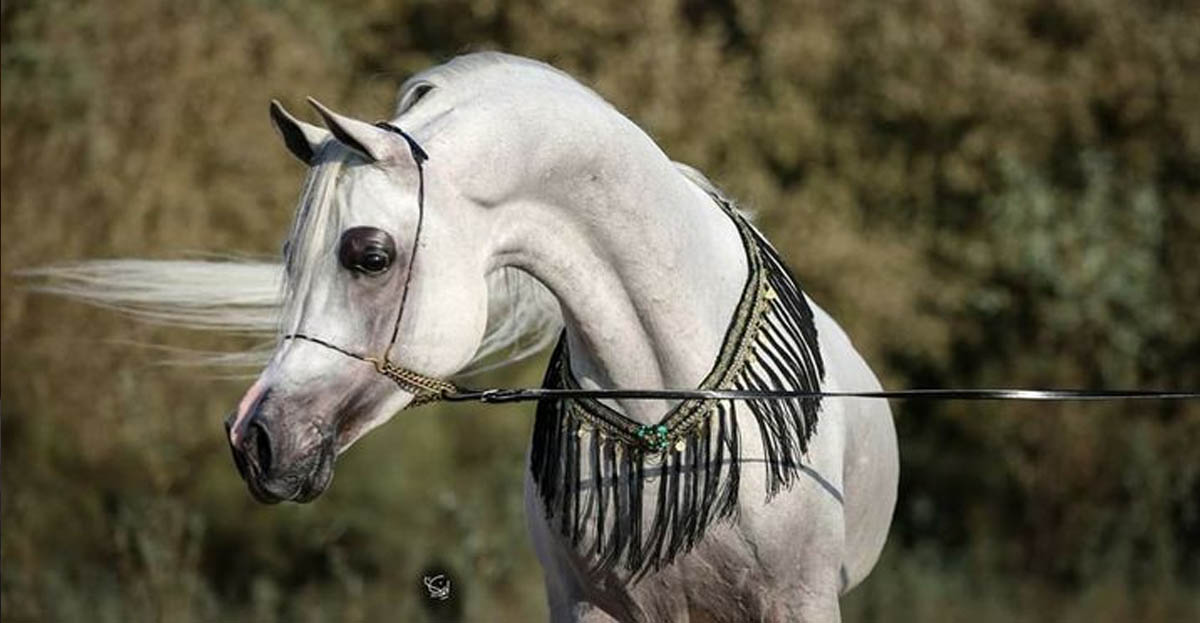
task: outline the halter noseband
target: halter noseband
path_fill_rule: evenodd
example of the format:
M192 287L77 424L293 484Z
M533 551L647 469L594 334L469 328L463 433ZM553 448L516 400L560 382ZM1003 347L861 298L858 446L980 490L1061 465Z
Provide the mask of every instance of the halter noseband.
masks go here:
M452 382L425 375L391 362L390 354L397 340L409 289L416 254L423 226L425 189L424 164L429 158L427 152L408 134L400 128L387 121L379 121L375 126L399 135L406 141L418 171L418 189L417 194L418 216L400 303L390 340L382 354L378 357L359 354L322 339L301 333L294 333L283 336L284 340L297 339L308 341L330 349L354 359L371 364L378 373L390 379L402 389L415 395L409 406L415 406L439 400L458 393L460 389Z

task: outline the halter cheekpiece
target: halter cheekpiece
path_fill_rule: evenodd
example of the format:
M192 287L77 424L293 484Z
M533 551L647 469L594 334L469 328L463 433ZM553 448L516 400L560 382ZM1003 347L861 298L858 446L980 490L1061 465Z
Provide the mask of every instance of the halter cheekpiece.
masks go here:
M455 393L458 387L449 381L425 375L392 362L389 356L397 340L409 289L414 263L424 221L424 207L425 187L424 164L429 158L427 153L414 138L400 128L387 121L379 121L375 126L396 134L403 138L408 146L418 172L418 188L417 195L418 217L408 262L399 306L391 337L383 353L378 356L370 356L351 351L319 338L302 333L294 333L283 336L283 340L296 339L308 341L329 348L349 357L371 364L378 373L390 379L414 397L408 406L413 407L442 399L445 395Z

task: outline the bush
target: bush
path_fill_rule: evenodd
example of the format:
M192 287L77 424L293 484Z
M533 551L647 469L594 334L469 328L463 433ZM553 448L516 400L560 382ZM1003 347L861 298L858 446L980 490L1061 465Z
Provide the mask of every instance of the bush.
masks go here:
M1200 388L1200 115L1200 14L1189 3L1063 2L741 2L673 0L645 3L484 0L307 3L295 0L171 3L131 0L112 6L47 0L4 3L2 28L2 314L3 469L2 609L11 620L418 620L419 575L429 564L449 568L464 580L463 620L531 620L545 616L540 577L521 523L520 472L530 419L514 411L434 408L374 433L343 460L334 489L311 507L260 508L249 500L223 449L218 424L245 384L152 364L160 355L115 340L207 348L243 347L239 340L166 331L29 294L10 275L15 268L84 257L171 256L202 250L277 253L302 172L279 148L265 118L269 97L293 103L309 93L367 119L386 111L403 76L465 50L498 48L551 61L594 87L646 129L676 158L702 168L752 208L817 300L840 320L889 387L986 385ZM844 604L847 620L1179 620L1195 615L1200 553L1200 412L1194 404L1000 405L896 404L902 447L902 494L891 543L876 574ZM487 380L511 385L537 382L536 363Z

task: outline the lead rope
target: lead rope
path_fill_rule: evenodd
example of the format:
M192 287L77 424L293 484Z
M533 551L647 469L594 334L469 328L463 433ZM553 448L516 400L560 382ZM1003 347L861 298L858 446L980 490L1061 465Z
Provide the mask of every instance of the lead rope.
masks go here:
M510 389L460 390L442 397L449 402L476 402L496 404L583 398L629 400L678 400L695 399L740 401L838 398L891 399L929 401L955 400L968 401L1100 401L1133 400L1200 400L1200 391L1114 390L984 388L976 389L918 389L863 391L799 391L787 390L765 391L735 390L693 390L597 389L514 388Z

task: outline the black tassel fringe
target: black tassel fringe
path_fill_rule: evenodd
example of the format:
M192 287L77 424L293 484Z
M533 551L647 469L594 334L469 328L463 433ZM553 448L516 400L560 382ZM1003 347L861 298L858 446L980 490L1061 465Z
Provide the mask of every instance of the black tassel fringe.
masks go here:
M562 535L591 562L594 572L625 570L631 583L665 566L697 544L712 523L733 517L737 513L741 454L734 402L711 401L683 432L672 430L668 446L650 447L631 434L640 426L599 403L545 400L538 404L531 450L531 472L547 516ZM825 373L812 312L803 294L772 246L739 217L735 215L751 258L751 279L762 279L768 287L753 289L764 300L762 312L749 318L747 327L731 326L727 340L749 341L749 353L729 386L740 390L818 390ZM818 422L819 399L745 401L757 423L764 451L768 499L792 485L800 472L801 460ZM555 350L543 386L564 387L570 383L565 335ZM669 414L662 422L674 422Z

